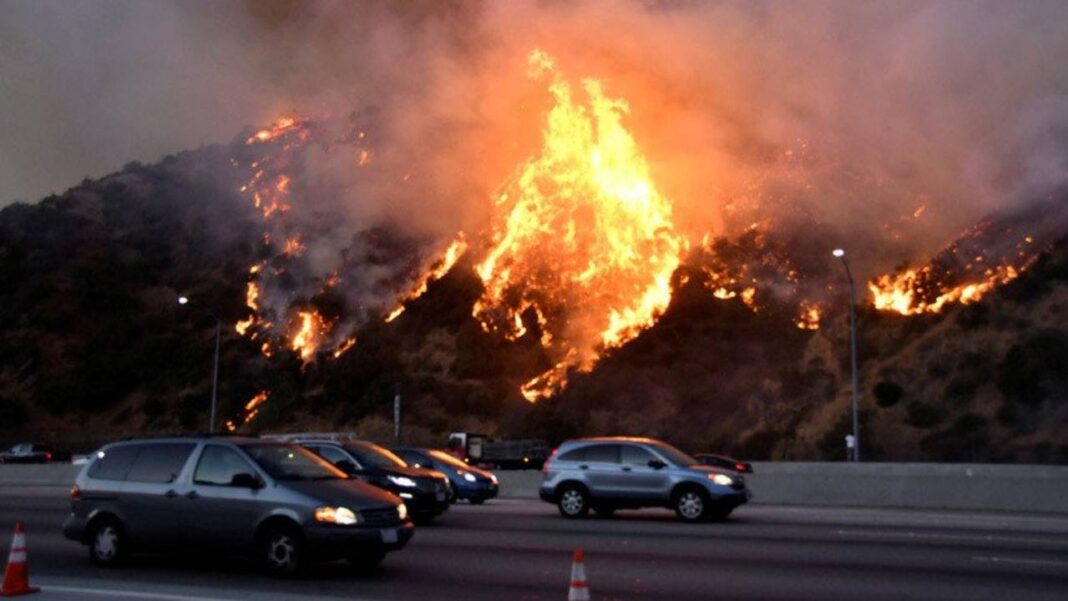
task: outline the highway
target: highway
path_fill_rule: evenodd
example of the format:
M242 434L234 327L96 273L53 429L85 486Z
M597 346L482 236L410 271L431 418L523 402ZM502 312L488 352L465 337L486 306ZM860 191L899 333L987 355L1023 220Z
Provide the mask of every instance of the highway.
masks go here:
M593 599L865 599L948 599L975 600L1068 599L1068 516L1054 516L868 509L803 508L753 505L740 508L728 522L693 525L678 523L668 511L620 512L616 517L568 521L558 516L554 507L532 499L499 499L482 506L457 505L434 526L420 527L408 548L390 556L376 574L354 575L344 563L323 565L300 581L275 580L261 575L251 560L196 556L137 556L121 569L100 569L89 563L85 548L64 539L59 531L68 506L65 487L0 486L0 547L5 555L15 521L27 526L31 581L45 590L32 599L140 599L158 601L358 599L367 600L566 600L572 550L580 546L586 550L586 567Z

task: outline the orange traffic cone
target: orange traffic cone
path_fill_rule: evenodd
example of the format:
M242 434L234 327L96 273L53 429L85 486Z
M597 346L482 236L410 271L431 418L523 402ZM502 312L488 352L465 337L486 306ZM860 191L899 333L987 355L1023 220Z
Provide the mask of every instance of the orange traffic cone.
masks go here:
M5 572L3 582L0 586L0 596L14 596L38 592L40 590L29 585L27 553L23 523L16 523L15 531Z
M586 578L584 564L584 551L580 548L576 548L574 552L570 586L568 597L568 601L589 601L590 597L589 588Z

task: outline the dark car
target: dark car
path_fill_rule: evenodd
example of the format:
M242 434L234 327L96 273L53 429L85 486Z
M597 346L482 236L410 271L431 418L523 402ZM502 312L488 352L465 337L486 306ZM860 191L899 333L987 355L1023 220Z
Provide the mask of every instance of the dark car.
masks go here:
M453 500L464 499L476 505L498 496L499 486L497 477L490 472L470 465L443 451L417 448L397 448L393 451L410 465L435 469L445 474L452 484Z
M163 438L126 441L104 446L81 471L71 492L71 513L63 527L65 537L88 545L91 561L106 566L120 562L133 551L190 548L229 553L256 553L270 572L286 576L297 574L314 559L346 558L360 571L381 563L387 553L404 547L415 531L401 498L352 478L298 445L238 437L202 437L194 438Z
M387 449L369 442L359 441L318 441L306 440L298 443L316 453L347 474L389 491L402 498L417 523L428 523L448 509L452 492L448 478L442 472L407 465L405 461Z
M0 453L0 463L20 464L35 463L68 462L72 459L70 452L57 451L48 445L32 443L21 443L13 446L6 451Z
M693 455L701 464L731 470L740 473L753 474L753 469L750 463L731 458L726 456L715 454L702 453Z

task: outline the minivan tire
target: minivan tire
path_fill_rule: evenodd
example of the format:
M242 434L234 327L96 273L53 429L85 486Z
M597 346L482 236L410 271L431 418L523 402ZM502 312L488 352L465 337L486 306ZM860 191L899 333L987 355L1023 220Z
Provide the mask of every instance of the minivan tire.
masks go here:
M565 518L573 519L585 517L588 513L590 508L589 496L584 488L578 485L570 484L560 488L557 495L557 503L559 511Z
M294 577L302 573L307 562L305 556L306 545L300 532L297 528L289 526L279 525L270 527L261 538L260 553L264 566L268 573L276 577L289 578Z
M710 501L707 494L695 488L684 488L676 493L673 499L673 507L680 520L687 522L698 522L706 520L710 514Z
M102 567L113 567L119 565L126 558L128 550L128 540L120 523L113 519L103 519L98 521L93 525L88 533L88 548L91 561L95 564Z

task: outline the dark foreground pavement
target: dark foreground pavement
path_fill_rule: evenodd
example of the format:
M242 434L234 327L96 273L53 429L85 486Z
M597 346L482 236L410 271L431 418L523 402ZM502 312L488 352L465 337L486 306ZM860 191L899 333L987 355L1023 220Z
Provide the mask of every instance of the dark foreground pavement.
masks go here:
M442 517L439 524L419 528L409 548L390 556L379 571L369 576L354 575L343 562L323 566L301 581L281 581L263 577L248 560L174 556L136 557L125 567L109 571L91 566L84 548L63 539L59 529L68 507L65 488L0 487L0 550L5 554L15 520L27 525L31 579L46 590L33 599L149 599L156 601L324 599L405 600L566 600L572 550L579 545L586 550L586 563L593 599L864 599L951 599L972 600L1068 599L1068 517L907 511L750 506L740 508L729 522L697 525L680 524L666 511L621 512L616 518L566 521L551 506L532 500L499 499L481 507L459 505Z

